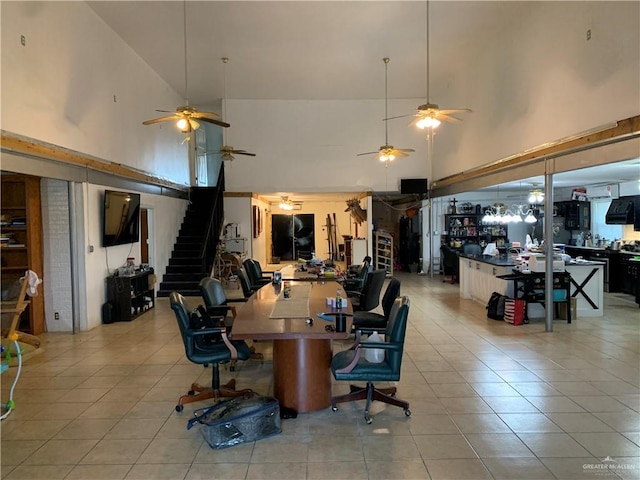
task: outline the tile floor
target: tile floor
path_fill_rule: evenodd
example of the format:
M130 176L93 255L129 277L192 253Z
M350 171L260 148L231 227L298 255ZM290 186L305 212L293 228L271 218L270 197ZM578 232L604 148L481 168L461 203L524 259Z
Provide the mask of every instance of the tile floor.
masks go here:
M210 370L187 362L174 317L166 299L158 299L156 308L130 323L104 325L82 334L43 334L44 352L27 359L15 388L16 409L1 425L1 479L280 479L639 479L640 471L640 308L621 295L608 295L605 318L580 318L571 325L555 320L553 333L545 333L542 318L520 328L486 319L484 306L458 297L458 286L414 274L399 273L403 294L410 296L411 303L402 378L398 384L398 396L411 402L412 417L405 417L401 409L374 404L372 425L364 424L362 402L343 404L337 413L327 409L282 421L283 434L259 442L216 451L210 448L196 429L186 431L186 421L200 404L188 404L180 415L174 409L177 398L185 393L192 381L210 382ZM267 355L264 365L254 360L239 363L235 373L221 368L223 382L234 375L240 388L250 387L263 394L271 393L270 342L260 342L255 345ZM2 401L6 401L17 369L12 368L2 375ZM345 385L334 385L337 392L345 391ZM346 344L335 343L336 351Z

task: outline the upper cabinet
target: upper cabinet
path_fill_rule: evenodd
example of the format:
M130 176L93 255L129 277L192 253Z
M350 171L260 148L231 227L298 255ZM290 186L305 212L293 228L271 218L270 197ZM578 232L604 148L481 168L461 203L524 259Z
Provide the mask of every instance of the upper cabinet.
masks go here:
M564 218L564 228L567 230L591 230L591 213L590 202L586 201L579 201L573 200L571 201L556 202L554 205L557 212L556 216Z

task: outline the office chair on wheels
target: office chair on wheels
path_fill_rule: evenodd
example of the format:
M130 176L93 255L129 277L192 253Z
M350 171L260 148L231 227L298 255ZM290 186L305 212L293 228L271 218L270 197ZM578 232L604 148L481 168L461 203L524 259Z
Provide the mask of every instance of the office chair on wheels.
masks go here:
M363 328L370 328L378 331L382 331L386 328L395 299L400 295L401 282L396 278L391 278L383 296L381 301L383 314L369 311L355 311L353 315L353 330L357 330Z
M220 280L212 277L204 277L199 284L200 290L205 303L206 310L211 316L224 318L225 325L228 329L232 327L233 319L237 316L237 312L235 306L229 305L225 293L224 288ZM262 365L264 362L264 354L255 352L255 348L252 346L250 347L251 353L250 358L260 360ZM235 371L236 360L231 360L230 365L230 371ZM247 298L240 298L232 301L247 302ZM231 312L231 318L227 315Z
M245 360L250 357L251 352L247 344L243 341L235 341L228 338L224 324L218 327L200 329L191 327L190 315L192 311L183 296L176 292L170 292L170 305L176 316L187 357L191 362L204 365L212 364L212 382L211 387L203 386L193 382L188 393L180 397L175 408L176 412L182 412L184 404L200 401L212 398L216 400L223 397L235 397L250 393L252 389L235 390L235 379L232 379L224 385L220 386L219 363L225 363L236 359Z
M332 359L330 368L335 379L339 381L366 381L366 386L362 387L350 384L350 393L331 398L332 411L338 411L337 403L366 400L364 415L366 423L370 424L372 420L369 414L371 402L378 401L401 407L406 416L410 416L409 403L395 397L396 393L396 387L376 388L373 382L394 382L400 379L404 340L406 331L408 312L410 303L406 296L401 296L396 299L392 308L386 330L384 342L362 342L360 338L360 332L372 333L374 329L361 329L356 331L356 340L348 350L337 353ZM366 360L363 350L368 348L379 348L384 350L384 360L380 363L372 363Z

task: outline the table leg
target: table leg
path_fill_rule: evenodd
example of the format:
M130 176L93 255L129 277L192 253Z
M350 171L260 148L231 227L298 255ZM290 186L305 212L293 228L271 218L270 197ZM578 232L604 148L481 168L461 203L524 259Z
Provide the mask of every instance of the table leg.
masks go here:
M273 341L273 357L274 395L279 401L281 405L295 410L300 413L318 410L329 407L331 403L331 382L330 365L332 357L332 341L328 339L286 339Z

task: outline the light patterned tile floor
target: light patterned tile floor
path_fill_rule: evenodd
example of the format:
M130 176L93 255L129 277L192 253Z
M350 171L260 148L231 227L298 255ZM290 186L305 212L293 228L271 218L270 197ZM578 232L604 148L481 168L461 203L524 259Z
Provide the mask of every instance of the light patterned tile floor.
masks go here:
M640 308L620 295L607 295L604 318L579 318L571 325L555 320L553 333L546 333L542 318L520 327L487 319L484 305L460 298L458 286L414 274L398 273L404 295L410 296L411 307L398 397L411 401L412 416L407 418L399 408L374 403L372 425L363 421L363 402L341 405L338 413L327 409L282 421L283 435L223 450L211 450L197 429L186 430L186 422L201 404L188 404L182 413L175 412L175 401L195 382L210 383L210 370L190 363L185 356L175 320L166 299L157 299L156 308L129 323L108 324L80 334L43 334L44 352L26 360L15 388L16 409L1 425L1 479L177 479L461 479L640 479ZM271 343L263 341L253 344L266 357L263 365L254 360L239 363L234 372L221 368L222 383L235 377L239 388L251 388L263 394L272 394ZM2 402L6 402L17 369L12 367L2 375ZM346 391L346 385L335 384L335 391ZM334 350L344 349L346 344L336 342Z

